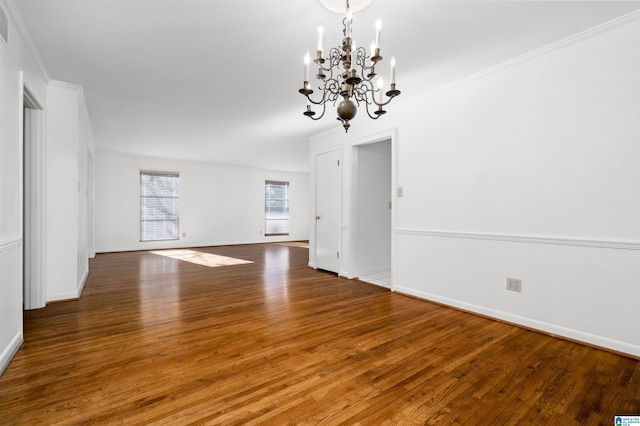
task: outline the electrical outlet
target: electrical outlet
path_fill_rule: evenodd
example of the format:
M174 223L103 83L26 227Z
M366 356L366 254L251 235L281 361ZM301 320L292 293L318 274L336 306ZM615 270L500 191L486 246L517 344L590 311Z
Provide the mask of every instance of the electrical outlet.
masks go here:
M182 232L182 237L185 238L186 238L186 232Z
M403 197L403 187L398 187L397 190L397 196L398 198Z
M507 277L506 282L506 289L510 291L521 292L522 290L522 282L520 279L512 278Z

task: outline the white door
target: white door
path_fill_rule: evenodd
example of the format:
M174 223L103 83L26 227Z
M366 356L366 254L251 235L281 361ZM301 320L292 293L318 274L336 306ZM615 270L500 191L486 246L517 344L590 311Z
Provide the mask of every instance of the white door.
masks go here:
M316 155L316 256L315 267L338 273L340 264L339 257L339 248L341 205L341 181L340 152L336 150Z

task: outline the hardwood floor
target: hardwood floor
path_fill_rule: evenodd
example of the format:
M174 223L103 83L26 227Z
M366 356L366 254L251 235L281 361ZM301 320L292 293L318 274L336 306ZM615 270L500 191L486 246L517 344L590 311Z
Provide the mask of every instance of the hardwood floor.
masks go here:
M91 272L81 300L50 304L45 309L25 313L25 342L0 380L0 425L103 424L223 424L500 425L612 425L615 414L640 414L640 365L638 361L397 294L372 285L307 268L308 250L298 245L266 244L246 246L210 247L177 254L178 259L148 252L100 254L90 263ZM253 262L234 264L221 256Z

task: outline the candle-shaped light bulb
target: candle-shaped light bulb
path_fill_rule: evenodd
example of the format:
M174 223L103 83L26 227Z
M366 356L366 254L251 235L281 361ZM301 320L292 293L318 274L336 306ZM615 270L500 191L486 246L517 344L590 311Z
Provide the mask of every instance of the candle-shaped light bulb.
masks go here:
M370 48L371 50L370 51L372 56L376 55L375 54L376 45L375 42L372 42Z
M377 19L375 25L376 31L375 42L376 48L380 48L380 36L382 24L380 19Z
M394 85L396 84L396 77L395 73L396 63L395 57L392 57L390 61L391 73L391 84Z
M353 41L352 44L352 60L351 58L352 63L351 67L353 71L354 70L356 69L357 61L357 47L355 41Z
M383 101L383 91L384 83L382 77L379 77L377 83L377 84L379 91L379 103L382 103Z
M309 80L309 70L310 58L310 54L308 50L307 51L304 57L304 81L308 82Z
M319 51L323 51L323 37L324 29L322 25L321 24L318 28L318 33L317 50Z

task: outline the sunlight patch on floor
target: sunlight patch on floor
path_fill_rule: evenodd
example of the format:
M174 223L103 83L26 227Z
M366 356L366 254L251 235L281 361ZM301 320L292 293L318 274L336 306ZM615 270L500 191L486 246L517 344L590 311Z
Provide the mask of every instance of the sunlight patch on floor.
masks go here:
M291 242L285 242L275 243L275 244L287 246L296 247L309 248L309 244L308 241L293 241Z
M254 263L253 261L224 256L185 249L175 249L169 250L150 251L150 253L171 258L209 267L214 267L236 265Z

